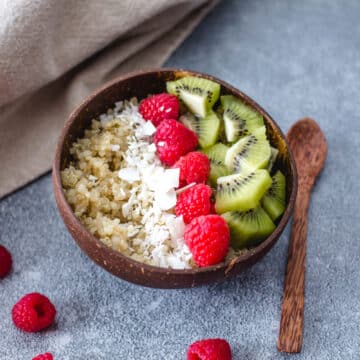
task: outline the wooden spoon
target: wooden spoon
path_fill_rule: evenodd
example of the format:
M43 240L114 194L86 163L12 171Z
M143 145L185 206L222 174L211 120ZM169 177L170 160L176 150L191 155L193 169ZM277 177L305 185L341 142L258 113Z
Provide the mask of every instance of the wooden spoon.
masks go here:
M327 151L327 144L323 133L315 121L309 118L305 118L295 123L290 129L287 134L287 139L295 159L298 175L298 185L297 196L294 210L291 237L289 247L287 268L285 282L279 335L277 343L278 350L282 352L297 353L301 351L303 339L304 305L305 270L307 227L307 212L309 204L311 190L317 176L320 172L324 164Z

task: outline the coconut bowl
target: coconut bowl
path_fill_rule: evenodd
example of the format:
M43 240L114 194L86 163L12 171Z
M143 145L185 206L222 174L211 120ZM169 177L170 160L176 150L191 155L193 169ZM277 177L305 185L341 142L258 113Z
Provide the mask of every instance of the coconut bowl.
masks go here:
M253 100L244 93L221 80L209 75L187 70L163 68L146 71L139 71L118 78L95 91L74 110L65 123L57 145L52 174L54 194L60 214L71 235L82 250L97 264L116 276L133 283L154 288L184 288L197 286L217 281L222 281L242 271L260 260L273 246L279 238L290 218L294 205L297 188L297 174L294 160L284 135L277 124L267 112ZM267 134L271 144L280 150L276 166L286 175L286 208L273 233L259 245L228 262L209 267L183 270L177 270L152 266L138 262L109 247L89 232L76 217L66 199L62 188L60 172L66 167L71 159L70 150L72 143L84 135L84 130L90 127L91 120L113 106L115 102L133 97L143 99L149 94L166 92L165 81L174 80L188 75L197 76L209 79L221 84L221 94L232 94L262 114L267 130Z

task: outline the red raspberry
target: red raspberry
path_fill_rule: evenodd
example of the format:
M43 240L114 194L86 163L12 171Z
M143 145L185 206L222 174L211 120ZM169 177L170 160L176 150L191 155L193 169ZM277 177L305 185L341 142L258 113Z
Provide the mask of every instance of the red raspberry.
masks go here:
M40 354L33 358L32 360L53 360L53 355L50 353L43 353L45 354Z
M179 159L174 166L176 168L180 168L180 177L179 182L181 187L194 182L197 183L205 183L208 179L210 171L210 162L207 156L201 152L195 151L187 154Z
M179 103L178 98L174 95L163 93L161 94L154 95L141 101L139 108L139 111L145 120L150 120L156 127L165 119L178 119L179 113Z
M172 119L166 119L158 126L154 137L154 141L156 145L158 155L161 161L165 164L171 166L182 156L196 148L198 141L196 134L177 121Z
M182 193L178 196L177 201L175 208L175 212L177 216L182 215L185 223L187 224L191 222L191 220L201 215L206 215L211 213L211 198L212 192L211 188L207 185L201 184L197 184Z
M187 360L231 360L232 358L231 349L229 344L226 340L222 339L206 339L197 341L190 345L187 352Z
M4 246L0 245L0 278L3 278L10 272L12 264L12 258L10 253Z
M56 314L56 310L54 306L47 297L39 293L30 293L21 298L13 307L12 312L12 318L15 326L24 331L29 332L36 332L46 328L50 326L53 322Z
M214 265L221 262L227 254L229 248L230 234L228 225L224 219L218 215L213 214L209 215L203 215L195 218L185 227L184 238L193 256L195 262L198 266L203 267Z

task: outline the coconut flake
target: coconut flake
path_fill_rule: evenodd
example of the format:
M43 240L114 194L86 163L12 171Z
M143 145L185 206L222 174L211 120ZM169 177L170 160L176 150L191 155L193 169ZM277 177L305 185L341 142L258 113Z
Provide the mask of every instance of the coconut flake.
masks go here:
M122 168L124 169L120 169L118 173L119 178L128 182L131 183L136 182L134 181L139 181L140 179L139 171L135 168Z
M166 169L164 173L164 177L163 179L162 186L166 189L165 191L172 188L177 188L179 185L180 168L174 168L172 169Z
M123 107L123 101L117 101L119 102L115 102L115 112L119 112Z
M172 189L167 192L157 192L155 196L155 200L157 204L161 210L168 210L172 208L176 205L177 198L176 193L174 189Z
M130 203L129 202L122 204L122 212L124 217L127 218L130 214L131 209L132 207Z
M183 220L183 216L181 215L180 217L176 217L174 216L169 218L166 223L169 229L169 230L171 237L173 240L182 238L184 234L186 224L185 226L185 224Z
M142 170L143 176L143 180L146 184L151 190L155 191L159 188L159 184L161 187L161 182L163 178L164 174L164 168L160 166L155 166L157 167L152 166L154 167L149 167Z
M140 126L136 129L136 136L141 138L144 137L153 135L156 131L156 128L151 121L146 121L145 123Z
M111 150L116 152L117 151L121 150L120 149L120 145L119 144L115 144L111 146Z
M191 183L183 187L176 190L177 195L178 195L184 192L192 187L196 185L196 183L194 182Z
M105 127L108 122L112 120L113 120L113 115L104 113L99 116L100 122L102 127Z
M148 151L152 153L155 153L156 151L156 145L153 143L151 143L148 147Z
M95 182L99 179L95 176L90 174L88 177L89 180L93 182Z
M179 179L180 171L178 168L172 169L164 169L161 165L156 167L151 167L147 169L142 169L142 174L144 175L143 180L147 185L150 189L160 193L165 193L179 186Z
M190 268L190 266L176 254L177 255L169 255L167 259L167 261L170 267L174 269L179 269Z

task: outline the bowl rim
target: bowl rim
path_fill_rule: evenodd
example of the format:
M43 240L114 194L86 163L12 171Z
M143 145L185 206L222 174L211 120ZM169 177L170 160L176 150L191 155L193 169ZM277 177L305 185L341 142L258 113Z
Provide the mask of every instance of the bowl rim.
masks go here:
M255 101L243 92L224 81L214 76L197 71L180 68L165 67L163 68L153 68L145 70L133 71L117 77L91 92L70 114L64 124L57 142L54 156L52 169L53 183L53 190L56 195L56 199L58 207L60 201L66 214L71 217L72 221L82 233L85 233L89 240L93 241L100 250L102 249L116 258L121 259L135 267L140 267L147 271L154 273L166 274L170 273L180 275L191 275L221 270L228 272L238 263L246 263L251 258L261 253L277 239L282 232L288 222L294 207L297 192L298 178L295 161L285 135L272 117ZM263 115L265 121L270 122L280 135L286 146L288 153L293 176L292 190L287 205L286 209L275 229L262 243L247 252L225 262L211 266L187 269L177 269L161 267L147 264L133 259L108 246L90 232L80 221L75 215L65 196L62 185L60 171L62 149L70 127L77 118L80 112L99 95L116 84L131 78L156 73L161 73L168 72L182 73L194 76L202 77L216 82L235 93Z

